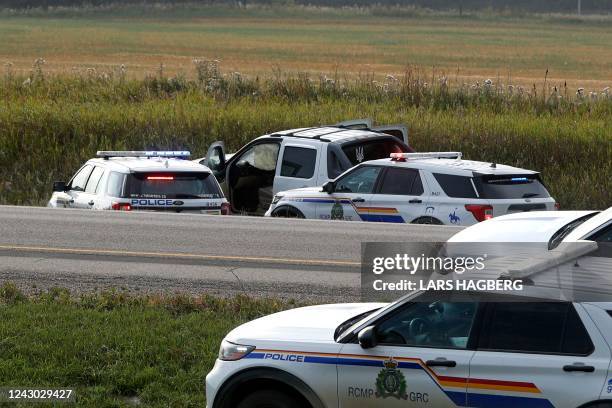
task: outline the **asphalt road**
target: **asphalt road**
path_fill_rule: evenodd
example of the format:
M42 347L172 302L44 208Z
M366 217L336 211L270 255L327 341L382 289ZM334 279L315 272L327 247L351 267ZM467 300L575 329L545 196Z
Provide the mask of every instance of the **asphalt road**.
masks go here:
M357 299L359 295L359 265L361 242L444 241L458 231L456 227L256 218L234 216L230 217L163 213L97 211L0 206L0 281L12 281L29 293L58 285L80 293L111 287L138 293L162 291L229 295L240 292L263 296L273 296L316 301L344 301Z

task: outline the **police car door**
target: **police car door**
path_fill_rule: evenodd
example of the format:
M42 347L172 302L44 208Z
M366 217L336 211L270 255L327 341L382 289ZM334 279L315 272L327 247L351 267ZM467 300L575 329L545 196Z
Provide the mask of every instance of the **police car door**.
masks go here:
M525 407L560 408L575 408L598 398L606 381L610 355L610 348L582 305L565 302L505 302L489 304L476 352L470 364L470 378L467 393L467 406Z
M98 185L99 185L105 170L103 167L95 166L91 172L84 189L78 193L78 195L75 199L74 204L76 208L92 209L96 208L99 204L99 198L97 195Z
M424 191L421 179L420 172L416 169L401 167L387 167L382 177L382 180L378 189L371 199L370 210L370 217L373 221L401 223L409 223L425 215L425 206L422 195Z
M324 194L317 202L317 218L324 219L355 221L369 221L369 214L368 207L373 193L375 189L380 175L382 171L382 167L365 165L356 167L338 178L334 183L334 190L331 194L321 193Z
M374 324L378 345L364 350L357 342L344 345L338 360L338 394L341 407L427 407L436 408L465 406L467 380L470 360L474 354L469 340L480 307L477 302L456 303L441 301L426 301L406 304Z
M320 165L320 144L317 146L307 145L296 143L287 143L282 146L280 154L281 160L281 166L277 166L273 189L275 194L279 192L299 188L315 186L317 179L317 174L316 170Z
M89 178L94 167L93 165L87 164L82 167L77 172L73 177L68 184L66 192L70 198L68 203L66 203L66 207L77 208L84 208L79 206L82 201L80 198L82 194L84 194L86 185Z

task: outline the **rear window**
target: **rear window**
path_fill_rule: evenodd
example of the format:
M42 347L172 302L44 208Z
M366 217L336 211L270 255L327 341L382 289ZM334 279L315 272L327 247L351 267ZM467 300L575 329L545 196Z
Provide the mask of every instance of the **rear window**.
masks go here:
M192 199L200 199L221 198L222 194L213 176L209 173L200 172L186 173L135 173L130 176L127 185L127 197L132 198L159 198Z
M481 198L490 199L507 199L530 198L535 198L550 197L550 195L540 180L538 174L532 175L505 175L501 176L495 175L486 175L475 177L475 182L479 191Z
M402 144L390 138L388 139L381 139L351 144L341 147L344 153L353 166L365 161L385 158L389 158L391 153L398 152L408 152L408 149Z

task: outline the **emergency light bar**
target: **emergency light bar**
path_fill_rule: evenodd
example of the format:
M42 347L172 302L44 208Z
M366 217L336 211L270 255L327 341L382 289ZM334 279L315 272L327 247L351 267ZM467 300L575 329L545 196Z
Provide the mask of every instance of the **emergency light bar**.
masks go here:
M401 161L411 160L439 158L448 158L460 160L462 157L462 152L423 152L421 153L391 153L390 155L391 159Z
M102 158L107 159L111 157L144 157L148 158L152 157L175 158L189 158L192 154L188 151L97 151L97 156Z

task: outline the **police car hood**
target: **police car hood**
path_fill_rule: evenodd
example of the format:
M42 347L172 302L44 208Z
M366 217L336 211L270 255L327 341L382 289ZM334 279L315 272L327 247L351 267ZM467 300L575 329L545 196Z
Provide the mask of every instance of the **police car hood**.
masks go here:
M334 332L340 324L357 315L380 308L386 305L382 303L355 303L353 304L333 304L302 307L273 314L251 321L232 330L225 338L229 341L241 344L256 344L258 340L291 341L312 341L327 342L334 341Z

